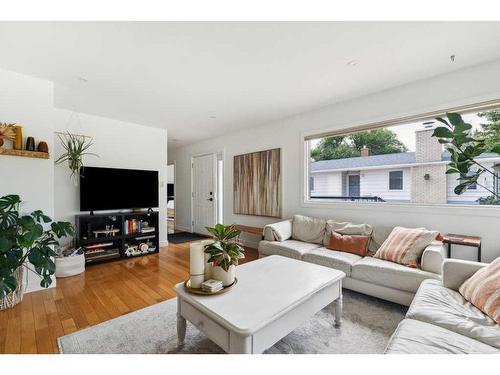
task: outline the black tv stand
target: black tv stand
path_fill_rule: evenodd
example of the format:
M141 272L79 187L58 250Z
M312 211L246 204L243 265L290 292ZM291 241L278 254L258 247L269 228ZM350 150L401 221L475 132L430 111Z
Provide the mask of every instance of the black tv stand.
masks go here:
M133 212L119 212L97 213L84 214L76 215L75 221L76 225L76 247L84 247L85 253L86 263L95 263L112 260L123 259L151 254L159 252L159 216L158 212L148 209L147 211Z

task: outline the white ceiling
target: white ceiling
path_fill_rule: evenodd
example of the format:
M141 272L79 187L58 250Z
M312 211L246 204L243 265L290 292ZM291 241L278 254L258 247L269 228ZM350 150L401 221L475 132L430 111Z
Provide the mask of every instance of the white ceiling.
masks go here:
M333 103L500 58L500 22L180 22L0 22L0 67L54 81L57 105L92 114L169 129L169 146L184 145L239 129L258 125ZM452 64L449 57L456 54L456 61ZM357 66L348 66L351 60L357 61ZM88 82L83 82L77 78L84 77Z

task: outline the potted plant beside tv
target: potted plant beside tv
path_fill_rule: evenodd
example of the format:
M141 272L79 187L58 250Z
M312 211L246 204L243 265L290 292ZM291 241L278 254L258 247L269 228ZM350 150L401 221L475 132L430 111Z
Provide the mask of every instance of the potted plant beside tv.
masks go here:
M205 246L205 253L209 254L208 263L212 263L212 279L219 280L226 286L233 284L235 280L235 266L238 265L240 259L244 258L244 249L237 239L241 232L235 228L234 225L226 226L218 224L214 227L205 227L211 233L214 242Z
M45 288L49 287L52 282L51 276L55 274L55 265L53 259L56 255L52 247L59 245L59 238L74 235L73 226L68 222L54 222L40 210L35 211L28 215L20 216L19 209L22 199L17 195L8 195L0 198L0 310L13 307L22 300L23 292L23 278L25 269L35 273L41 278L40 285Z

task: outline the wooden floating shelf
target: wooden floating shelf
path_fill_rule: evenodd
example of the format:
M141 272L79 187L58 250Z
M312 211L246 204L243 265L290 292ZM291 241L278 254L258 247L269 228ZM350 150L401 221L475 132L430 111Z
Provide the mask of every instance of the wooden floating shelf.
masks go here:
M0 147L0 155L18 156L22 157L26 157L44 159L49 159L49 153L40 152L23 150L8 149Z

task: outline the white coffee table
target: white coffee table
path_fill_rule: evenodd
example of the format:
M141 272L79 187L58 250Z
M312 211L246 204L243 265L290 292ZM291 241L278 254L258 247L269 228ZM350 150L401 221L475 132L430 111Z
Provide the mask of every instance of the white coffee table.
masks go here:
M238 283L232 290L224 294L209 296L194 295L187 292L182 283L176 285L175 289L178 301L177 326L179 345L184 343L187 320L196 326L225 351L229 353L262 353L330 303L334 302L335 324L340 326L342 311L342 279L347 275L340 271L317 265L279 256L269 256L237 267Z

